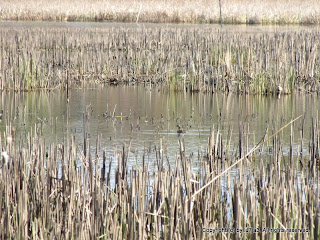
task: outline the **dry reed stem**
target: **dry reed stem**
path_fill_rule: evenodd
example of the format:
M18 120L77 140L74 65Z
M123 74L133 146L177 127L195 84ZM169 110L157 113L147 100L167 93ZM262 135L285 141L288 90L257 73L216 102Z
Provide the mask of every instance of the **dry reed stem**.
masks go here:
M289 239L293 237L299 239L306 238L317 239L319 232L318 226L319 216L318 194L319 170L314 154L318 154L320 134L318 120L315 120L312 131L313 137L309 139L310 159L306 160L310 166L301 168L294 164L287 165L284 172L282 165L290 162L290 156L285 158L282 148L284 143L280 131L295 122L300 116L283 126L273 134L250 150L251 162L244 162L237 165L238 175L231 178L229 169L240 161L233 159L229 153L224 153L225 143L220 132L214 141L212 135L208 141L208 152L199 156L197 171L193 168L192 159L186 155L183 140L179 143L180 155L173 159L169 170L160 156L160 150L153 161L157 164L153 170L148 165L143 163L138 167L129 167L130 144L118 150L113 154L90 150L90 140L85 134L83 139L68 138L60 144L52 144L48 146L41 135L41 126L36 126L35 134L17 142L12 127L8 125L4 137L13 141L0 141L1 152L7 152L9 158L2 158L0 168L0 239L22 238L31 238L90 239L94 238L115 239L161 238L166 239L195 239L211 237L201 229L236 226L240 228L253 227L310 229L310 233L282 233L281 239ZM272 138L272 153L259 159L251 154ZM243 238L260 237L267 240L273 239L275 235L262 233L253 235L247 234ZM227 233L223 235L213 235L218 238L236 238L241 236ZM225 171L224 178L221 182L209 180L216 174L220 178ZM76 142L86 142L86 151ZM100 148L100 138L96 138L96 148ZM112 161L115 166L108 169L104 165L111 165ZM204 188L199 186L205 183L211 183ZM145 153L139 159L144 162ZM98 164L99 159L107 162ZM298 161L295 153L293 161ZM245 133L238 134L245 138ZM248 154L240 159L247 158Z

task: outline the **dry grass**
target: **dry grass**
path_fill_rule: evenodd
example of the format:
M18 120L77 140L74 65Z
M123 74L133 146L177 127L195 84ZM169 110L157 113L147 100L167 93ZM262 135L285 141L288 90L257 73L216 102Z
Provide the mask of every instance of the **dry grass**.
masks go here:
M284 94L299 91L320 93L320 57L319 53L320 43L318 30L284 32L248 33L218 32L216 28L209 27L197 28L193 27L183 28L147 26L143 28L134 28L118 27L82 29L72 28L26 28L4 28L0 30L0 90L31 90L40 88L71 87L77 84L84 84L89 82L100 83L132 83L165 84L163 85L177 90L204 91L209 92L218 91L257 94L276 94L280 88Z
M5 20L33 20L66 21L104 21L127 22L166 22L197 23L219 23L219 0L210 1L208 0L192 1L185 0L171 1L160 0L156 1L149 0L133 1L87 0L78 1L56 0L51 1L45 0L17 0L13 1L7 0L0 1L0 19ZM315 0L273 0L269 1L259 0L236 0L226 1L222 0L223 23L252 24L320 24L320 2Z
M239 127L239 155L243 160L241 164L235 165L240 160L229 153L225 144L227 139L218 132L211 131L206 151L194 158L186 156L182 140L180 140L180 154L173 160L163 153L162 146L155 148L155 157L151 158L147 152L137 156L137 165L129 167L130 144L111 154L100 150L102 146L98 138L93 142L97 150L92 150L89 138L77 139L70 137L58 144L46 144L46 140L40 135L42 124L35 126L35 135L28 134L25 139L16 137L15 130L8 125L0 143L2 155L0 167L0 239L170 239L207 239L213 237L217 239L236 239L241 234L210 234L202 232L202 228L273 228L286 230L293 229L308 229L310 233L282 233L277 235L283 239L319 239L319 139L320 141L318 119L314 119L310 139L308 135L304 140L309 142L308 155L293 149L292 142L289 147L293 150L292 154L287 155L281 134L272 136L272 140L266 146L258 145L269 149L268 153L247 151L250 137L243 128ZM244 234L242 239L275 239L277 234L260 233ZM232 176L228 168L233 164L236 175ZM291 137L293 128L302 125L302 121L291 127Z

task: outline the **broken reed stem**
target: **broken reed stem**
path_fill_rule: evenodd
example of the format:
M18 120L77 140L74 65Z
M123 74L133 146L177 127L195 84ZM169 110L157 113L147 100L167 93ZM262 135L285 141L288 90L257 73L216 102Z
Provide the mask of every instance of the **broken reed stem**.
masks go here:
M191 197L191 199L192 199L206 188L212 184L212 183L218 179L223 175L229 171L235 166L251 155L254 152L280 132L288 126L303 116L301 114L300 116L291 121L282 127L280 129L270 136L265 140L264 140L266 136L264 136L260 142L254 147L243 157L237 160L237 161L227 168L222 172L207 183L194 193ZM190 201L190 199L187 199L186 202Z
M222 29L222 7L221 0L219 0L219 20L220 26Z

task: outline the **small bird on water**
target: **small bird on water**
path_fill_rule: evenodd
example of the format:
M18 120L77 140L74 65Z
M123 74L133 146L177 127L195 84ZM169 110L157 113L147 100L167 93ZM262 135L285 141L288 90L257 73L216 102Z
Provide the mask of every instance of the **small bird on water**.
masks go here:
M283 92L283 88L279 85L278 84L277 91L278 96L279 95Z
M178 128L177 133L182 134L180 133L185 133L188 132L184 129L182 129L180 125L177 125Z

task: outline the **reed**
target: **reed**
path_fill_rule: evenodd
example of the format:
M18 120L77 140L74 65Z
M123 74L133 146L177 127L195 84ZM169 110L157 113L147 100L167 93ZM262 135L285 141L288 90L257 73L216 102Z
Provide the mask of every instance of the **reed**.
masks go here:
M184 0L168 1L162 0L154 2L150 0L130 1L90 0L75 1L59 0L47 1L49 0L14 0L16 1L3 0L0 4L0 19L5 20L52 21L100 21L123 22L157 22L166 23L171 22L188 23L219 23L220 19L220 8L218 0L212 1L206 0L194 1ZM233 0L229 1L222 1L223 23L228 24L320 24L320 5L319 1L313 0L309 1L305 0L273 0L269 1L257 0Z
M244 127L239 126L239 135L242 140L238 152L234 155L225 145L230 136L223 136L220 131L211 130L206 151L201 153L196 157L197 167L193 158L185 154L183 138L179 140L179 154L171 161L162 151L162 144L156 148L156 153L151 163L147 161L148 152L136 156L138 164L134 165L130 164L130 143L112 153L103 150L99 137L92 143L85 133L82 140L71 136L60 143L46 144L46 140L41 136L41 125L36 125L34 131L29 133L25 138L17 138L15 130L9 125L1 138L0 146L2 153L0 173L0 239L20 238L46 239L50 238L69 239L145 239L205 239L211 237L218 239L234 238L252 239L256 238L271 239L278 237L282 239L318 239L320 231L318 227L319 217L318 191L319 179L319 120L315 118L309 139L309 155L302 156L298 153L285 155L282 135L278 134L284 127L272 134L267 131L271 136L260 141L251 151L247 151L244 142L253 145ZM241 234L235 233L209 234L202 230L208 228L237 228L241 229L260 228L262 232ZM253 151L270 141L268 155L262 151L254 156ZM283 233L263 233L263 228L283 229ZM290 229L308 229L308 233L292 233ZM230 175L229 167L233 167L237 175ZM290 121L291 130L296 127ZM240 156L243 161L238 165Z
M83 86L87 83L133 84L142 83L150 85L163 84L169 88L180 90L213 92L218 91L257 94L286 94L300 91L309 93L314 92L319 93L320 88L318 79L320 72L319 45L319 30L281 31L262 33L235 33L224 31L219 31L215 28L207 27L198 28L188 27L184 28L146 26L145 28L123 27L98 28L94 29L54 28L49 29L41 28L18 29L4 28L0 30L0 90L6 90L13 89L18 91L31 90L40 88L49 89L60 87L69 88Z

